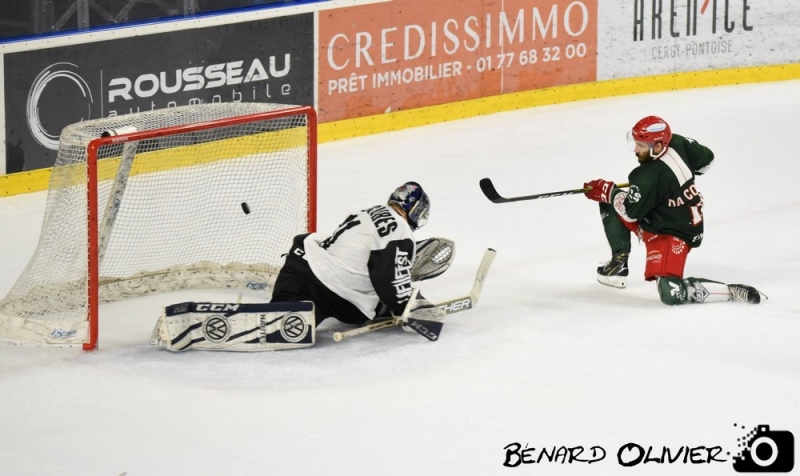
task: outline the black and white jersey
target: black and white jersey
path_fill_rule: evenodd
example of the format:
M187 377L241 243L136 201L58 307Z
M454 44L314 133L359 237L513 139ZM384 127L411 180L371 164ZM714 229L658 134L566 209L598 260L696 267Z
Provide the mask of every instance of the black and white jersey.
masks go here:
M402 312L412 293L412 285L410 273L416 253L416 246L410 226L396 211L385 205L379 205L349 216L329 237L314 232L304 240L305 258L316 277L328 288L354 305L369 318L373 318L380 303L384 304L398 316Z

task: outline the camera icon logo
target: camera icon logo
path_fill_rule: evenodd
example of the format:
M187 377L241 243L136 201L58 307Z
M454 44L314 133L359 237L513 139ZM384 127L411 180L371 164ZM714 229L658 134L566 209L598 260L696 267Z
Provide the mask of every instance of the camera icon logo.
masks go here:
M738 472L790 472L794 466L794 435L789 431L771 430L769 425L759 425L739 440L740 453L733 458L733 469Z

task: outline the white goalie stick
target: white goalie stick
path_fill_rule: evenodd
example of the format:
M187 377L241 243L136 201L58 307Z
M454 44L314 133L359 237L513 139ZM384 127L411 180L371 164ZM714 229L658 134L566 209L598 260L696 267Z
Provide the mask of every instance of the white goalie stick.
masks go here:
M485 278L494 259L496 254L495 250L489 248L485 252L478 268L473 286L469 294L453 299L435 304L435 307L443 309L447 315L452 314L470 309L477 305L482 289ZM390 318L376 322L354 329L342 332L334 332L333 337L334 341L339 342L347 338L379 330L398 326L402 324L401 318ZM415 289L415 293L409 302L413 301L419 289Z

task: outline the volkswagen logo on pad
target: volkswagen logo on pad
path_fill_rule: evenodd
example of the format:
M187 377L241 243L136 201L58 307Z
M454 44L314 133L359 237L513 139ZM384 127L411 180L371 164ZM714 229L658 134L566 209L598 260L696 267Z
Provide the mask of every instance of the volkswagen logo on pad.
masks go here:
M205 319L202 326L202 332L206 339L211 342L217 343L226 341L230 335L231 329L227 319L219 315L214 315Z
M294 343L301 341L305 337L308 332L309 327L306 322L304 317L299 314L288 314L283 318L280 330L281 335L287 342Z

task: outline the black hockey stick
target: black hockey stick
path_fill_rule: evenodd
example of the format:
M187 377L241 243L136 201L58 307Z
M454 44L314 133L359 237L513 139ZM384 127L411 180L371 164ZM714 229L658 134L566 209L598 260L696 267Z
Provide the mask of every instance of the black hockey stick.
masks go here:
M502 197L496 190L490 178L485 178L480 180L480 187L485 196L493 203L506 203L519 201L540 199L568 195L579 194L588 192L592 187L554 192L523 196L511 197ZM619 183L615 185L621 188L628 187L628 183Z

